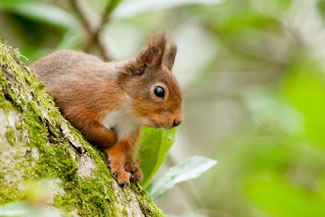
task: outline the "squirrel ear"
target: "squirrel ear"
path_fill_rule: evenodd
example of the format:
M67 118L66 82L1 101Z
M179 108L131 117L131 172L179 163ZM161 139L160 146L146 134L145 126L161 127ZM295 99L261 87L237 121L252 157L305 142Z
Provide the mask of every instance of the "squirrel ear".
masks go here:
M142 49L138 55L137 54L136 60L138 64L144 64L150 67L157 67L161 65L162 63L163 58L166 45L166 38L165 33L164 31L156 34L148 40L148 43L146 47Z
M170 70L171 70L174 64L175 59L177 51L177 45L174 43L172 43L166 50L166 51L163 58L163 64Z

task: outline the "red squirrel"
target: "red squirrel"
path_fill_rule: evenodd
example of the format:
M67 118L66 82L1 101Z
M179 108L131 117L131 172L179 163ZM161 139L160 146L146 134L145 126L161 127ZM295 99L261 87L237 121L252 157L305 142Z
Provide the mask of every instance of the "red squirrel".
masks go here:
M71 50L63 50L55 52L34 62L29 66L36 72L39 79L45 83L45 88L49 95L53 97L56 104L67 119L92 143L100 147L109 156L109 167L111 172L117 179L118 184L122 187L129 187L130 180L134 182L140 181L143 175L139 167L139 162L135 161L136 145L143 125L154 128L164 128L169 129L177 126L183 121L182 110L182 95L177 81L171 72L177 51L177 47L174 42L167 46L165 32L160 32L149 38L147 45L134 57L125 61L105 62L94 56Z

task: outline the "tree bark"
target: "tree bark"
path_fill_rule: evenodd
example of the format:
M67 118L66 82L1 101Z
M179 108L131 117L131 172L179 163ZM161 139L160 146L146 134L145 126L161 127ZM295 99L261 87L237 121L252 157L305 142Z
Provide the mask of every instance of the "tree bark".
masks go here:
M121 189L111 175L106 164L107 157L95 147L91 146L82 136L61 114L55 106L53 101L45 92L42 85L37 81L34 73L19 60L20 55L18 51L11 48L0 41L0 155L0 205L15 201L24 200L28 195L27 183L44 180L48 183L48 206L65 216L165 216L157 207L150 196L140 186L133 184L128 189Z

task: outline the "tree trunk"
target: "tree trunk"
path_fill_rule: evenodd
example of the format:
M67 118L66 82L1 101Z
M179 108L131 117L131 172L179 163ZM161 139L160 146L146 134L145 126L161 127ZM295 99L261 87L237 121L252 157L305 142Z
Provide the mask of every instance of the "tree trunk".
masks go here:
M111 175L106 164L107 158L104 154L84 140L81 134L63 117L55 106L53 101L45 92L42 84L38 83L34 73L19 60L19 52L0 42L0 88L0 205L15 201L22 201L28 196L27 183L45 179L48 184L48 206L65 216L162 216L166 216L156 206L150 196L140 186L132 184L130 188L121 189Z

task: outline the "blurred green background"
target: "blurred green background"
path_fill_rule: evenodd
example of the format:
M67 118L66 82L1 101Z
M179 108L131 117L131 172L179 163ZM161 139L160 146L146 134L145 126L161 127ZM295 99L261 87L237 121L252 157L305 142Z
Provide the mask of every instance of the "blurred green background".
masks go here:
M18 48L27 59L23 61L29 63L57 49L85 49L94 54L116 60L121 60L135 54L141 47L149 34L165 29L169 38L178 44L178 53L173 71L178 79L183 90L184 100L184 122L177 132L176 141L159 173L192 155L203 155L218 160L218 165L196 180L178 185L156 201L165 212L171 216L254 217L325 217L325 24L325 0L144 0L109 1L105 0L0 0L0 31L1 39ZM89 43L89 32L95 32L100 29L97 42ZM106 11L107 5L111 5L107 12L107 20L101 22L101 15ZM97 27L102 22L102 28Z

